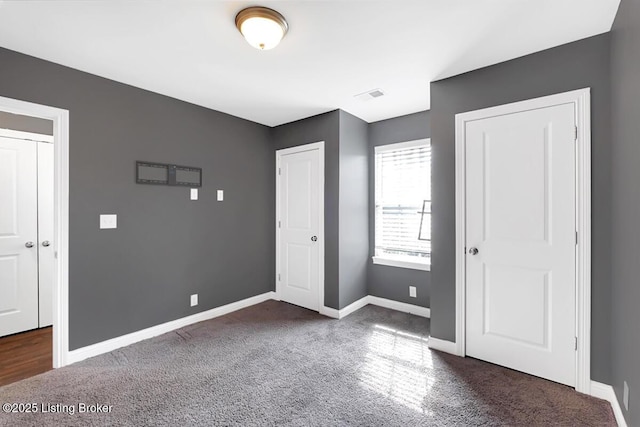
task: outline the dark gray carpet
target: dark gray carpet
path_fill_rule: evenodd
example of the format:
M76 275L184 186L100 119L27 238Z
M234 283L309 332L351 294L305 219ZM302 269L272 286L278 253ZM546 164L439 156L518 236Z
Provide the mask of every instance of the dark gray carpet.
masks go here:
M200 323L64 368L0 388L0 401L45 404L72 405L76 413L0 414L0 426L82 425L127 426L163 425L322 426L345 425L374 426L517 426L599 426L616 425L608 403L577 393L570 388L469 358L464 359L428 350L427 345L429 320L369 305L339 322L285 303L270 301L222 317ZM113 405L110 413L94 414L78 413L79 403Z

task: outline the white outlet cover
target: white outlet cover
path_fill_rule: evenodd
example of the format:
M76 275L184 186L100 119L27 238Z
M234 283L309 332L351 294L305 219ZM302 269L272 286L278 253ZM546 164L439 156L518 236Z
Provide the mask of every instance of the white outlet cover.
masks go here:
M410 286L409 289L409 293L410 297L417 297L417 292L416 287L412 286Z
M190 298L190 303L192 307L198 305L198 294L192 294Z
M623 399L623 403L627 412L629 409L629 387L626 381L624 381Z
M115 214L101 214L99 218L100 218L100 229L116 229L117 227L117 215Z
M217 190L217 201L223 201L224 197L224 191L222 190Z
M198 200L198 190L197 188L194 188L190 189L190 200Z

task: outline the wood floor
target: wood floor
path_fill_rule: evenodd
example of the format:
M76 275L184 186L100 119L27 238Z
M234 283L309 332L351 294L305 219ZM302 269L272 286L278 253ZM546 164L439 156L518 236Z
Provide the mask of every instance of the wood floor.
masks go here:
M0 386L34 376L52 369L52 327L47 327L0 338Z

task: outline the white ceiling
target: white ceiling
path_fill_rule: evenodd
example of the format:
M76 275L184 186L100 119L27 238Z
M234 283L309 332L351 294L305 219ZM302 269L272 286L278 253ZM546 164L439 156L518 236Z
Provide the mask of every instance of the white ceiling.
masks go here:
M310 1L120 0L0 1L0 46L271 126L285 123L338 108L371 122L429 109L429 82L514 58L610 30L620 0L524 0ZM235 28L234 16L242 8L256 4L273 8L282 13L290 24L289 33L278 47L269 51L259 51L249 46ZM368 101L355 100L354 95L376 88L382 89L386 96Z

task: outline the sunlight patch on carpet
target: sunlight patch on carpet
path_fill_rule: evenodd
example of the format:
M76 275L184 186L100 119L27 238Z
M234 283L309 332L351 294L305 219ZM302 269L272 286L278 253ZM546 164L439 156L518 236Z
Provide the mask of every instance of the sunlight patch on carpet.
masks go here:
M435 379L430 374L433 368L433 363L430 352L427 346L427 339L380 325L375 325L371 336L368 341L368 350L365 356L365 361L360 372L360 384L365 388L381 394L411 409L427 415L433 415L422 406L423 401L435 383Z

